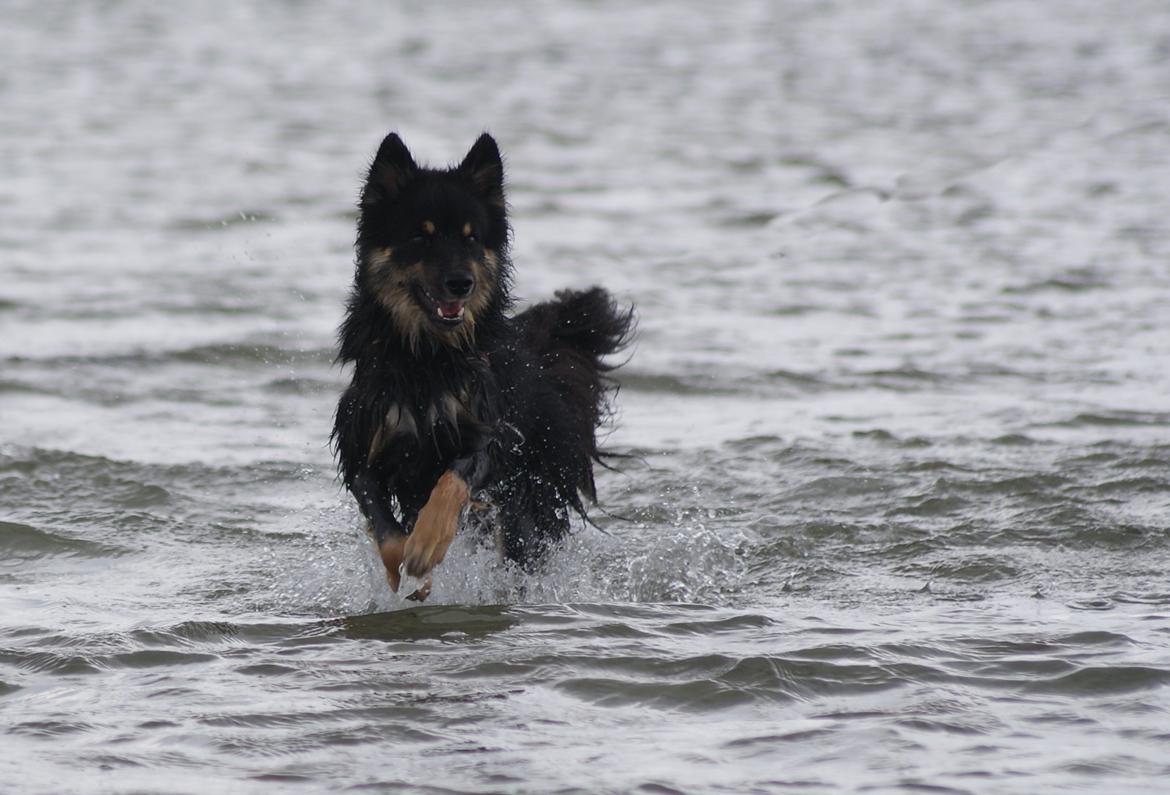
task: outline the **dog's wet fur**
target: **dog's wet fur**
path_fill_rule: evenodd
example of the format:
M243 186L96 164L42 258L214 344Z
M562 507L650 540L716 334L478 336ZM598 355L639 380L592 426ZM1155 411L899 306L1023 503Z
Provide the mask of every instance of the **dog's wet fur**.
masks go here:
M391 586L397 591L402 571L426 581L411 597L422 600L430 590L430 575L472 507L500 543L503 556L531 569L569 529L572 513L586 516L583 499L596 500L593 465L602 461L595 433L608 414L614 387L605 358L629 342L633 316L600 287L557 292L555 298L511 315L509 230L502 158L494 138L483 133L458 166L441 170L419 166L397 134L384 138L361 192L355 281L340 334L340 361L353 365L352 382L337 405L333 437L342 479L356 499L384 561Z

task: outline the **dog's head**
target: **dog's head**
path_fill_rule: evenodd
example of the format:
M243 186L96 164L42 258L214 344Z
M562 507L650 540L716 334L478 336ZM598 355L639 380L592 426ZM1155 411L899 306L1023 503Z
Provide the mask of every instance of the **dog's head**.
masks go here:
M495 140L486 133L480 136L459 166L445 169L418 167L402 140L392 132L382 142L362 190L357 242L360 286L375 297L412 349L427 337L445 345L462 346L473 341L477 322L506 302L508 228L503 183L503 164Z

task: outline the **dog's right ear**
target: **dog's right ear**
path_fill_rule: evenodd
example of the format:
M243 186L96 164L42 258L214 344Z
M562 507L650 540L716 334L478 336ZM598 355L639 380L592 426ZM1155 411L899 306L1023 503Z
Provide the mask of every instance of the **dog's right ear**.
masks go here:
M478 138L456 170L467 177L480 195L491 204L500 208L504 208L503 163L497 143L490 134L484 132Z
M363 205L377 199L394 199L415 174L417 167L407 147L396 133L391 132L384 138L370 167L366 187L362 199Z

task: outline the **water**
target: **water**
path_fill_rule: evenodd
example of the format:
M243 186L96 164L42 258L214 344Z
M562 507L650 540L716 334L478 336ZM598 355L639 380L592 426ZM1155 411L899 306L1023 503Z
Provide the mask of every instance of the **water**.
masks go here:
M1170 267L1170 14L1162 1L1068 2L628 4L604 1L555 4L215 5L7 3L0 28L0 790L39 793L371 791L470 792L1164 792L1170 776ZM508 159L519 295L536 299L562 286L602 283L639 307L640 339L621 375L620 419L607 444L633 457L599 480L598 530L584 527L538 576L501 569L493 553L461 537L421 608L389 593L351 503L336 484L326 436L345 373L332 365L334 335L352 268L353 204L363 166L391 126L427 161L456 161L484 127L496 134Z

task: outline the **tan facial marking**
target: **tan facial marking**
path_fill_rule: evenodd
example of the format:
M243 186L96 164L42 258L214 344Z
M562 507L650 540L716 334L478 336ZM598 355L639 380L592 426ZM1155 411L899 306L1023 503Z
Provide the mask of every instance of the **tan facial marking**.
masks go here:
M379 276L391 266L394 250L391 246L373 250L368 258L368 263L371 274Z
M463 232L464 237L470 237L472 234L472 225L468 222L463 225L462 234Z
M413 287L424 283L424 263L417 262L404 266L395 264L392 259L394 250L388 246L371 252L366 261L367 280L379 302L388 312L410 349L417 350L423 338L429 335L443 344L465 349L473 346L477 318L487 309L495 292L502 264L498 252L485 248L482 258L471 258L465 263L477 286L465 303L464 320L457 328L450 330L436 329L415 299ZM434 224L428 220L424 225L434 230ZM388 435L384 433L379 445L384 444ZM372 449L368 455L375 456L378 451ZM396 430L416 430L403 427Z
M422 224L422 231L427 235L431 235L435 233L436 227L434 223L429 220L425 220Z
M411 285L421 282L423 265L419 262L403 268L384 267L384 272L370 274L376 277L376 282L372 285L379 302L386 309L410 348L416 349L428 321L413 298Z

